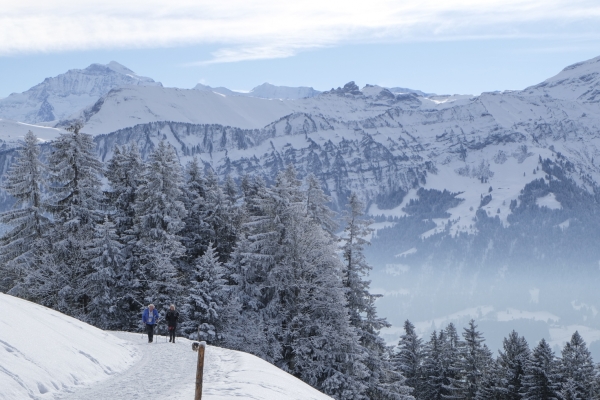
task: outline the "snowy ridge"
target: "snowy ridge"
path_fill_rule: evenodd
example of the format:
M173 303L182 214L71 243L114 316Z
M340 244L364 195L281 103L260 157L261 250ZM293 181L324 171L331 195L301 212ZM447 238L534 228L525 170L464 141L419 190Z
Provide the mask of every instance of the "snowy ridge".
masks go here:
M0 119L0 130L1 134L0 139L0 149L2 150L15 147L22 143L26 133L30 130L35 134L41 143L49 142L55 140L63 130L63 129L19 122L8 120Z
M108 64L93 64L84 69L74 69L52 78L47 78L41 83L22 93L14 93L6 98L0 100L0 118L31 123L50 122L66 118L78 111L93 104L113 88L129 85L147 85L162 86L150 78L139 76L129 69L113 61Z
M195 387L195 369L197 356L191 349L191 340L179 339L175 345L166 342L165 336L156 336L156 343L148 344L145 336L138 333L113 332L108 333L55 311L11 296L0 294L0 311L4 317L0 322L0 345L3 351L0 360L0 399L97 399L127 400L167 398L177 400L193 398ZM206 350L203 399L211 400L240 398L262 400L324 400L330 398L263 360L245 353L209 346Z
M217 87L215 88L198 83L194 88L196 90L213 92L229 96L241 96L262 98L269 99L298 99L318 96L320 92L310 87L296 87L278 86L267 83L258 86L247 92L232 91L232 90L222 87Z

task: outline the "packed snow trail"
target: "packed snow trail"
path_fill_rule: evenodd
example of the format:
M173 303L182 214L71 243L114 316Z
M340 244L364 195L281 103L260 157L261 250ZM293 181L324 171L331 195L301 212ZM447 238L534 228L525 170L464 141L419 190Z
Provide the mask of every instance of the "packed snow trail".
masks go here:
M155 343L147 343L147 337L137 333L113 332L114 335L133 344L140 354L140 358L134 366L122 373L97 384L58 395L55 399L66 400L109 399L114 400L150 400L154 399L189 400L194 398L197 353L193 352L190 340L178 338L175 344L167 342L164 336L155 336ZM245 353L214 347L208 345L206 349L202 400L242 399L257 400L320 400L331 399L292 376L256 357Z

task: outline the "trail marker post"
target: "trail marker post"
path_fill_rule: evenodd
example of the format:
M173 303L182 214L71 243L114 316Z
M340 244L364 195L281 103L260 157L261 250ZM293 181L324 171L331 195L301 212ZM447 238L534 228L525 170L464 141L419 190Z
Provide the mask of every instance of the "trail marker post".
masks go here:
M197 370L196 377L195 397L194 400L201 400L202 396L203 373L204 361L206 342L202 341L203 342L192 342L192 350L198 352Z

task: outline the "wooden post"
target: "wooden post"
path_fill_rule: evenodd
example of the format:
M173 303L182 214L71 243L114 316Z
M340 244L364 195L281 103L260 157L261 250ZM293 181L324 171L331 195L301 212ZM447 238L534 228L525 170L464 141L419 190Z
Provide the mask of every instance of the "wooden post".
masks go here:
M204 360L204 356L205 352L206 342L202 341L203 342L192 342L192 349L198 352L197 370L196 377L196 381L195 396L194 400L201 400L202 396L203 374Z

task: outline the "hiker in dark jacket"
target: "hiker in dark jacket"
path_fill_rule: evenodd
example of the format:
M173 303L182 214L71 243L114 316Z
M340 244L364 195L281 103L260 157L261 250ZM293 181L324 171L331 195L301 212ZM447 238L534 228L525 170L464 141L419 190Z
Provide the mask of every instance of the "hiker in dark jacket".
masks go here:
M154 327L158 323L159 317L158 311L155 308L153 304L150 304L147 309L145 309L142 315L142 321L145 325L148 336L148 341L149 343L153 342Z
M175 310L175 306L171 303L169 311L167 311L165 319L166 319L168 324L169 338L169 342L175 343L175 335L179 314L179 312Z

